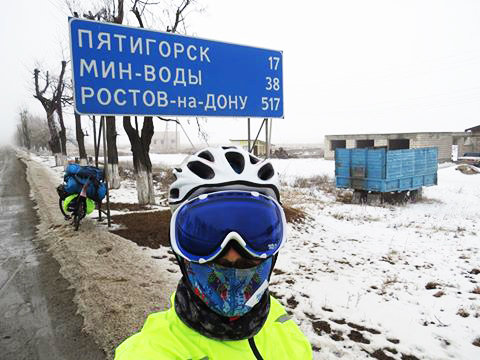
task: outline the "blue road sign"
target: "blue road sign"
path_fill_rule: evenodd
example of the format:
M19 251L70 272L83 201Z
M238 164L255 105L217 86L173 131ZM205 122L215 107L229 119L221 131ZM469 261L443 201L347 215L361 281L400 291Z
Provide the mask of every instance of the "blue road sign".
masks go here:
M75 110L81 114L118 115L167 115L190 116L224 116L278 118L283 118L283 95L282 52L191 37L75 18L71 18L69 22L74 88Z

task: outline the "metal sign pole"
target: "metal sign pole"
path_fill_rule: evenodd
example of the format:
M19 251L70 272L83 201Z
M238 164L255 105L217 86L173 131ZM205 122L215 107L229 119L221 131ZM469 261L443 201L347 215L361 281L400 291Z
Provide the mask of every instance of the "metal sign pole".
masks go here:
M271 144L272 133L272 129L273 119L271 118L269 122L270 126L269 127L269 145L270 151L271 153L272 142Z
M96 134L96 124L95 116L93 116L94 132L94 138L95 158L95 166L98 168L99 145L99 142L97 147ZM101 203L102 202L98 203L98 221L102 221L102 214ZM99 129L99 135L98 133L99 141L101 136L103 123L100 120ZM104 182L105 180L105 175L106 177L105 169L104 171ZM108 185L107 188L108 190Z
M63 149L62 140L61 136L59 134L59 140L60 148L62 157L63 159L63 153L64 153Z
M251 150L251 127L250 118L248 118L248 148L247 148L250 153Z
M98 159L99 155L100 143L102 139L102 131L105 132L105 130L103 127L102 118L101 116L100 121L99 132L98 132L96 148L97 150L97 155L96 160L97 166L98 168ZM104 166L105 168L105 165Z
M98 168L98 153L97 140L96 123L96 119L94 115L92 120L93 122L93 130L94 148L95 166L96 167Z
M176 123L175 128L175 134L176 152L178 153L179 140L178 127L178 123Z
M265 123L265 118L262 122L262 123L259 130L253 143L251 149L249 149L249 152L252 152L255 147L257 141L263 127ZM254 153L256 156L255 152Z
M265 149L266 153L265 154L265 158L268 159L269 157L270 152L269 137L269 119L267 118L264 119L265 123L265 130L266 142Z
M111 227L110 209L109 196L109 186L107 176L106 178L107 172L108 156L106 146L106 118L107 117L103 116L101 118L103 130L103 145L104 165L104 169L105 179L107 190L106 194L107 202L106 200L107 208L107 217L108 227Z

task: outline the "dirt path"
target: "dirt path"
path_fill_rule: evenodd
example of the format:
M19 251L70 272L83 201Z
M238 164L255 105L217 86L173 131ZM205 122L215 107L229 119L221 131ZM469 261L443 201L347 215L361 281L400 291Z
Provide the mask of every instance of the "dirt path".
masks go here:
M69 283L59 274L59 265L36 240L36 226L38 222L33 202L29 197L29 189L25 176L25 165L18 160L13 149L0 149L0 352L2 360L25 359L71 360L78 359L105 359L105 353L82 330L83 318L76 314L77 309L73 301L73 290L69 289Z
M83 329L90 334L105 352L107 359L113 358L114 350L123 340L140 329L148 314L168 308L170 297L178 282L179 274L166 271L172 265L168 258L155 258L145 255L145 250L130 241L107 231L106 227L91 219L84 219L78 232L73 231L72 226L64 220L58 208L58 198L55 188L61 179L45 166L30 159L28 154L18 154L27 166L27 177L32 193L39 210L40 223L38 227L39 240L60 265L60 272L74 290L74 301L78 308L78 312L83 318Z

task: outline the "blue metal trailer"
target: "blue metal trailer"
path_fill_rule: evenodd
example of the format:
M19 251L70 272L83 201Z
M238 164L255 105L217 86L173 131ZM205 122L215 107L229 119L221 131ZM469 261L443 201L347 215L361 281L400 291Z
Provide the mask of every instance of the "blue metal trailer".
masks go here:
M335 152L335 166L336 188L354 189L353 202L372 202L395 201L402 202L410 199L414 201L421 195L421 190L423 186L437 185L438 155L438 148L424 148L397 150L362 148L349 149L337 148Z

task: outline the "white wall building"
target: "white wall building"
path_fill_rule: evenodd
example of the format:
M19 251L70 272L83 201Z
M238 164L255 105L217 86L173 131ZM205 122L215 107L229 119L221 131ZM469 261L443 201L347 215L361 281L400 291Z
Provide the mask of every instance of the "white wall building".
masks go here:
M180 144L180 137L178 132L174 131L162 131L158 132L155 132L152 138L151 146L151 150L155 152L175 152L179 150Z

